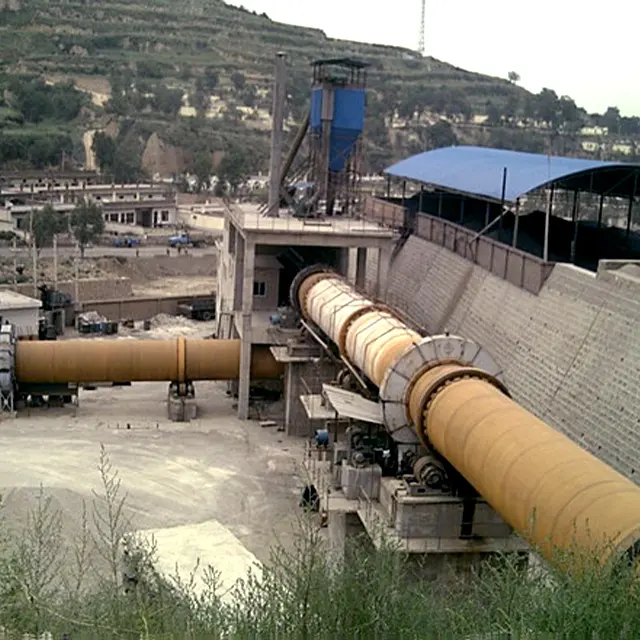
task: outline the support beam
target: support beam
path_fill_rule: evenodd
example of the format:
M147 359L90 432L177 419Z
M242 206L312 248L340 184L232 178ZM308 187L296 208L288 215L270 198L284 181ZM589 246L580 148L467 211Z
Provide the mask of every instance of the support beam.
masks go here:
M549 245L549 241L550 219L553 214L554 198L554 185L552 185L549 191L548 204L546 212L545 221L544 235L543 248L543 259L546 263L548 261Z
M631 229L633 211L633 207L635 195L637 189L638 177L638 173L634 171L633 189L630 195L629 200L627 220L626 231L626 238L628 239L630 235Z
M518 198L516 201L514 214L515 218L514 223L514 229L512 242L512 246L517 249L517 244L519 228L520 210L520 201Z
M390 247L383 247L378 250L377 271L376 278L375 297L378 299L385 300L387 295L388 279L391 263L392 251ZM367 249L372 251L375 249Z
M600 229L602 225L604 198L605 197L604 193L600 195L599 204L598 217L597 224L597 228Z
M574 231L570 249L570 261L573 265L576 263L577 247L577 242L579 226L579 192L577 189L574 193L572 212L572 220L574 227Z
M503 172L501 192L501 198L500 207L501 213L499 221L498 234L498 242L502 242L503 223L505 206L506 191L507 175L508 172L507 167L504 167Z
M356 288L360 290L364 290L366 282L367 249L362 247L357 248L355 282Z
M251 373L252 316L253 310L253 293L255 262L255 244L245 241L244 262L242 276L243 280L242 295L242 326L238 405L238 418L245 420L249 418L249 404Z
M356 285L357 271L358 251L358 247L352 247L344 250L346 252L348 260L346 268L347 279L349 283L355 286Z

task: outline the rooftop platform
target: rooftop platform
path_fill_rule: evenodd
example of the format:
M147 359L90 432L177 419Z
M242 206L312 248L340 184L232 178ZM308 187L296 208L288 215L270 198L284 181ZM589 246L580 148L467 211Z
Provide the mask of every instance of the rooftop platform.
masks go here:
M313 218L306 219L293 217L285 210L281 210L279 217L265 217L257 205L250 203L228 205L227 214L230 221L246 239L248 234L257 244L311 246L318 245L346 247L378 247L387 243L396 233L393 229L359 218L337 216L319 219Z

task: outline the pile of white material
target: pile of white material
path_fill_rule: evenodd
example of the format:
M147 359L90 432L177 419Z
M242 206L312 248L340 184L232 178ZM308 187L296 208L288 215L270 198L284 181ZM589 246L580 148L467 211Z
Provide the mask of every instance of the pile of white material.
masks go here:
M155 316L151 320L151 324L152 328L162 328L179 327L183 328L188 327L197 327L198 322L182 316L171 315L162 313Z
M219 595L224 602L230 602L233 596L232 591L237 582L246 578L251 574L259 577L262 569L261 563L232 533L215 519L198 524L192 524L163 529L144 530L136 532L136 538L155 550L154 569L169 579L178 577L182 583L188 585L193 581L193 589L196 595L201 596L206 593L211 586L206 583L207 568L211 567L217 573Z
M211 334L212 328L211 323L205 323L190 319L183 316L176 316L165 314L158 314L151 319L151 327L147 337L161 339L168 339L183 336L189 336L198 337Z

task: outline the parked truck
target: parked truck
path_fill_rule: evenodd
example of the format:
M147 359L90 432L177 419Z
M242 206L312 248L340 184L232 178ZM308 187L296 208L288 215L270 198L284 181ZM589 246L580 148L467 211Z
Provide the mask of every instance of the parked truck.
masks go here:
M205 243L205 238L203 234L200 234L188 232L181 232L170 237L168 243L170 247L186 247L190 246L195 248L203 246Z
M178 312L179 314L191 319L203 321L210 321L215 319L216 313L216 300L215 296L205 298L195 298L178 306Z

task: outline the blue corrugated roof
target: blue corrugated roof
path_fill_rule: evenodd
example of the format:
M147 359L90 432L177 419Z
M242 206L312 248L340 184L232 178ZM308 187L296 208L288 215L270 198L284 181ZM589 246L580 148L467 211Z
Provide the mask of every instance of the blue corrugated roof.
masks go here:
M500 149L469 146L458 146L437 149L412 156L393 165L384 171L386 175L426 184L446 190L486 199L501 200L503 173L506 166L507 172L505 199L510 202L542 186L553 183L562 188L629 197L636 184L636 196L640 191L640 181L635 180L640 165L534 154Z

